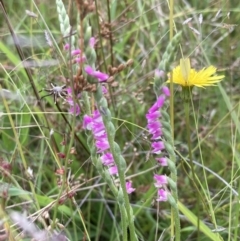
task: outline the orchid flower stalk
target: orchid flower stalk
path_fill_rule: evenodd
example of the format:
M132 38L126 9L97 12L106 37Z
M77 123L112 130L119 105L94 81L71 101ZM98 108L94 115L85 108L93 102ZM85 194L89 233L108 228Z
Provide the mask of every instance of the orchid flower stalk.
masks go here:
M91 34L91 28L88 23L87 19L84 19L83 24L86 31L84 37L84 41L88 43L85 54L89 64L84 68L87 78L91 83L95 79L98 81L96 90L93 94L98 112L99 123L92 129L93 133L92 137L89 137L89 146L91 150L91 155L97 168L102 176L110 186L113 193L118 202L121 215L122 230L123 240L137 241L137 237L135 231L133 211L129 201L128 194L134 191L131 183L125 181L126 162L121 153L121 150L118 144L114 141L116 130L111 119L111 112L108 107L107 101L103 93L101 83L106 81L108 79L108 75L100 71L95 69L96 54L93 47L95 42ZM114 175L117 174L120 182L120 188L113 187L114 183L110 175ZM103 164L109 166L108 170L104 171ZM84 93L84 100L89 101L86 93ZM130 237L128 237L128 227L129 229ZM95 139L95 145L94 147L93 139ZM85 105L89 106L89 103Z

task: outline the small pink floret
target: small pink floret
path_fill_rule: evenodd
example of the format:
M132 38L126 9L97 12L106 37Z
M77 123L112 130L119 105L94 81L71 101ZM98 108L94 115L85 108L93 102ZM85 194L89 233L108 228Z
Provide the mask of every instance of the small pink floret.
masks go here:
M73 56L78 55L82 52L81 51L80 49L74 49L76 50L72 50L71 55Z
M64 45L64 50L69 50L70 46L68 42L67 44Z
M95 45L96 41L94 37L91 37L89 41L89 45L92 49Z
M157 201L162 202L166 202L168 200L167 191L166 191L163 189L159 189L158 192L158 196Z
M128 181L127 183L126 181L126 189L128 194L130 194L135 191L135 188L132 187L132 182Z
M170 91L168 87L166 86L165 85L162 89L163 94L165 94L168 98L170 95Z
M114 175L118 174L118 171L117 166L113 166L109 168L109 170L108 168L110 175Z

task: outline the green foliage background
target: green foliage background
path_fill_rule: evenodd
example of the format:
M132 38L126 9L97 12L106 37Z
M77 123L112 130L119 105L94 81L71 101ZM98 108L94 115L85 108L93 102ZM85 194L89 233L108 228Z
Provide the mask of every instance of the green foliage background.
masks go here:
M8 218L8 214L13 210L26 213L28 217L36 218L34 222L40 229L46 229L50 225L56 230L65 232L69 240L87 240L86 231L92 240L122 240L117 235L119 228L119 209L106 185L102 181L91 162L84 132L82 128L82 115L76 118L76 138L73 146L68 146L70 130L64 119L64 114L71 124L72 118L68 113L67 107L59 100L62 112L55 106L52 95L43 99L45 111L49 125L38 105L28 78L21 64L3 14L0 14L0 80L1 88L11 91L0 99L0 156L2 177L0 183L1 210L0 219ZM225 78L218 86L205 89L194 89L191 118L191 138L193 149L193 158L196 163L195 171L201 184L201 195L200 206L196 205L196 191L193 186L187 160L188 155L185 120L180 90L176 85L174 98L175 142L178 155L178 188L181 212L182 240L214 240L215 235L221 240L239 240L239 169L240 165L239 82L239 33L240 5L239 1L189 1L174 1L174 22L177 31L182 31L181 47L177 49L172 67L178 66L180 57L190 57L193 68L200 69L211 64L219 69L218 74L224 74ZM130 197L135 213L135 222L140 240L170 240L170 208L168 203L156 203L153 181L153 174L157 167L150 153L150 143L147 137L145 113L155 100L153 89L153 76L169 41L169 11L167 1L118 1L96 1L98 12L90 17L94 36L99 37L97 52L97 62L102 71L107 71L107 65L118 66L132 58L134 64L114 77L116 85L109 86L111 95L109 101L117 131L116 140L121 146L129 168L127 174L131 179L136 190ZM28 60L40 62L45 65L38 68L31 67L30 71L37 89L49 88L51 82L61 85L70 72L62 60L64 54L62 37L60 33L55 1L19 1L9 0L4 2L9 19L15 32L21 39L20 46ZM72 161L68 166L69 190L61 190L60 177L56 173L65 162L56 153L68 153L70 148L74 148L76 152L67 156ZM63 1L70 14L70 21L75 31L77 23L77 9L73 0L73 7L69 7L69 1ZM108 23L111 16L111 29L112 41L100 34L104 24ZM45 28L50 31L56 42L53 49L46 44L44 32ZM71 192L74 188L74 199L59 197L60 191ZM7 176L4 174L5 162L11 163L11 170ZM24 10L32 11L38 15L36 19L29 17ZM197 216L205 226L198 233ZM192 21L188 24L183 25L184 20L192 16ZM29 166L33 171L33 177L26 173ZM199 23L199 14L203 14L203 24ZM15 227L10 227L16 233L21 231ZM211 197L205 194L208 189ZM221 13L216 17L217 12L221 9ZM44 219L46 212L50 216ZM201 34L197 34L191 28L196 30ZM52 128L54 135L49 134ZM64 140L67 144L61 145Z

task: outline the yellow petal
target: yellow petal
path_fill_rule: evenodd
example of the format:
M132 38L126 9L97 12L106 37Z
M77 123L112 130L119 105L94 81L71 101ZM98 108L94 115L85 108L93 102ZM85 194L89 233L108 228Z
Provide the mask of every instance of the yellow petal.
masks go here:
M182 75L186 83L188 83L188 80L190 72L191 67L190 63L190 59L188 58L184 59L180 59L180 67Z

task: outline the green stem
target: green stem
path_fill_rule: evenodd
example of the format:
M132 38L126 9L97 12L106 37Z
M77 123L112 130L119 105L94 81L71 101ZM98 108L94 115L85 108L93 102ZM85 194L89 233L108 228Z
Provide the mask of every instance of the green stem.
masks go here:
M169 117L168 113L164 110L161 111L162 115L162 122L163 128L164 144L169 156L169 160L168 165L171 175L172 185L169 184L171 191L171 195L169 195L169 202L171 205L171 236L174 237L175 235L175 241L180 241L181 235L180 216L179 218L178 202L177 181L176 157L174 149L174 140L172 134L172 129L170 125L169 124Z
M97 169L100 174L106 182L107 183L115 198L118 199L118 195L119 193L111 177L107 176L107 174L103 169L99 159L95 150L93 149L92 148L94 145L92 136L88 136L88 144L90 148L91 149L92 149L91 154L91 158L93 163ZM121 222L123 239L124 241L128 241L128 228L127 230L128 224L128 218L125 213L125 207L123 204L119 203L119 207L121 216ZM84 104L86 111L87 114L90 115L90 105L88 95L86 92L83 92L83 96ZM101 86L99 87L98 88L98 93L102 96L101 90ZM109 131L106 126L108 126L108 125L105 121L106 132L109 133ZM113 140L112 141L108 141L112 143L115 141ZM98 99L95 95L95 99L97 100ZM108 136L108 139L113 139ZM103 119L104 121L104 116Z
M127 225L125 212L125 208L124 205L121 204L119 205L121 217L121 221L123 236L123 241L127 241L128 240Z
M116 132L114 127L111 121L111 113L108 108L107 101L102 93L101 85L97 85L97 90L94 94L94 97L103 120L105 126L109 144L111 152L118 169L119 178L123 195L123 203L119 200L120 198L121 190L116 192L114 184L112 180L108 177L106 172L102 171L100 163L98 164L100 174L103 178L107 178L107 182L113 192L114 195L118 201L121 215L122 228L123 234L123 240L128 241L128 226L129 224L130 236L130 241L136 241L135 229L134 224L134 219L127 192L126 188L125 177L126 163L123 157L122 157L119 146L114 141L115 132ZM86 56L92 57L89 63L93 67L95 67L96 55L94 49L88 47L86 50ZM91 28L87 20L83 22L87 30L85 33L84 40L88 42L91 36ZM99 161L96 156L96 152L91 152L92 158L95 162L95 165L97 165ZM90 144L90 148L94 148L91 142ZM89 102L89 100L85 98L84 101ZM89 110L88 106L86 110ZM117 153L116 149L119 150ZM92 156L95 155L95 158Z
M124 212L126 208L126 210L128 219L128 222L127 221L124 214L121 213L124 218L123 223L122 222L124 230L122 231L127 230L127 223L130 223L129 224L130 236L130 240L132 241L136 241L135 229L134 222L134 218L132 213L132 209L130 205L129 199L126 187L125 176L124 170L123 170L121 162L122 162L121 158L123 158L122 155L116 152L116 144L111 136L110 131L108 127L109 126L107 122L106 124L106 130L110 147L111 152L118 169L118 174L120 182L121 187L123 192L124 206L125 204ZM121 208L122 204L120 204L120 210L122 213ZM124 238L123 240L125 241L129 240Z
M190 129L189 112L189 102L191 93L189 88L183 88L184 107L185 115L186 126L187 134L188 149L189 153L189 158L192 171L193 179L195 178L195 172L193 164L192 155L191 139L190 136Z
M192 150L190 134L190 123L189 118L190 112L189 108L191 96L191 93L192 89L188 87L184 88L183 89L183 94L184 104L185 116L187 135L188 148L189 156L189 160L192 173L192 178L193 184L197 191L196 193L197 207L197 215L198 219L197 223L198 235L197 234L198 238L199 241L200 233L200 228L199 209L200 208L199 203L199 193L200 195L199 189L197 185L196 175L195 173L192 155Z
M125 213L125 208L127 213L127 217L122 212L121 210L122 217L122 227L124 228L123 232L127 232L127 226L129 225L130 236L130 240L133 241L137 241L135 232L134 219L132 209L130 205L128 194L127 192L125 178L126 162L121 153L120 147L118 145L114 140L115 134L115 128L111 120L111 113L109 109L108 108L107 101L103 95L102 90L100 84L97 89L97 91L94 95L95 99L103 119L104 124L105 126L109 144L111 153L112 153L115 163L118 169L118 173L121 187L123 196L122 195L123 201L123 203L119 203L120 209L120 211L122 206L123 207ZM119 195L117 200L120 201L120 195ZM121 194L121 190L119 190L119 194ZM124 239L124 241L129 239L125 239L127 236Z
M175 226L175 241L180 241L181 235L180 230L181 232L180 220L179 216L178 203L178 197L177 188L175 189L171 189L171 192L173 197L175 201L175 205L171 205L171 210L172 216L174 220ZM171 178L177 185L177 177L176 160L176 156L174 155L169 155L170 159L174 164L174 167L171 171Z

